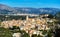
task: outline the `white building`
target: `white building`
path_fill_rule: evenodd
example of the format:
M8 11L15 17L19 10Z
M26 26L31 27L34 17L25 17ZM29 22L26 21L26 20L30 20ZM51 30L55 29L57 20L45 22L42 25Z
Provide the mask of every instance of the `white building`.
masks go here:
M11 36L16 37L21 37L21 33L15 33Z

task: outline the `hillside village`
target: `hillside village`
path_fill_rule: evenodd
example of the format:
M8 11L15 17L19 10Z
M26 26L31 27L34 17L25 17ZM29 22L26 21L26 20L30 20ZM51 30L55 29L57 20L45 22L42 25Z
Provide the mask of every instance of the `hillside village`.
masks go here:
M30 37L32 37L32 36L34 34L34 35L37 34L37 35L40 35L41 37L46 37L48 35L48 33L50 30L55 28L55 24L54 23L55 21L58 21L56 19L54 19L54 17L51 16L50 18L49 14L39 15L38 17L30 18L29 17L26 17L26 19L25 20L18 19L16 20L16 19L12 19L12 20L4 20L4 21L0 22L1 25L0 25L0 27L3 27L4 28L7 29L7 28L9 29L12 30L12 31L15 30L16 31L18 29L19 32L18 31L16 35L14 34L14 35L12 34L13 37L15 36L15 37L21 37L22 36L22 34L21 35L17 35L18 34L22 33L20 31L24 31L29 34ZM45 34L42 32L45 31ZM51 36L50 37L54 36L51 34ZM16 30L15 29L16 29ZM20 31L19 31L20 30ZM16 33L16 32L15 32ZM43 33L43 34L42 33ZM27 37L27 36L26 36Z

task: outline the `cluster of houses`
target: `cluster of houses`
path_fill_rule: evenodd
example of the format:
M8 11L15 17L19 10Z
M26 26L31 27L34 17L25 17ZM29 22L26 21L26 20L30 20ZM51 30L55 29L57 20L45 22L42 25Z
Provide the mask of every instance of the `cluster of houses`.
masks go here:
M11 27L12 28L14 26L16 26L20 28L20 30L24 30L25 32L31 34L29 35L36 34L38 35L39 34L43 36L45 35L42 35L42 32L38 30L49 30L50 29L47 23L47 20L42 18L27 18L27 20L13 20L15 19L6 21L1 22L1 26L5 28L7 28ZM47 16L49 15L44 15ZM15 34L14 33L14 35L15 35Z

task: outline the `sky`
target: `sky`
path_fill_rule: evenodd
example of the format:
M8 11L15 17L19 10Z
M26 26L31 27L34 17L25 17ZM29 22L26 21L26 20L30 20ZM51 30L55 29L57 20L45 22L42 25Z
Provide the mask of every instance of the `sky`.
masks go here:
M60 0L0 0L0 4L4 4L12 7L26 7L39 8L47 8L45 7L50 8L60 8Z

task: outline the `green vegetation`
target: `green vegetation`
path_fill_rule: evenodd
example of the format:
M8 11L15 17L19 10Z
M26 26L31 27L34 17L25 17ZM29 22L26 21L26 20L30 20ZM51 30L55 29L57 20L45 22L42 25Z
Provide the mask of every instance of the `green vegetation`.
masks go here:
M60 19L60 12L57 12L59 13L55 13L57 14L55 15L57 19Z
M43 35L47 34L47 31L45 29L42 33Z
M14 20L22 19L20 20L25 20L26 18L26 16L10 16L4 15L0 15L0 21L9 20L16 19Z
M60 24L60 12L58 12L55 16L55 18L59 21L55 22Z
M11 30L0 27L0 37L12 37L12 32L11 32L9 31Z
M27 33L25 33L21 36L24 37L29 37L31 36Z
M13 33L17 33L18 32L22 34L22 37L30 37L28 33L26 33L23 29L22 31L17 28L19 27L14 26L14 28L13 26L14 30L8 29L6 29L2 27L0 27L0 37L12 37ZM24 34L23 35L23 33L24 33Z

